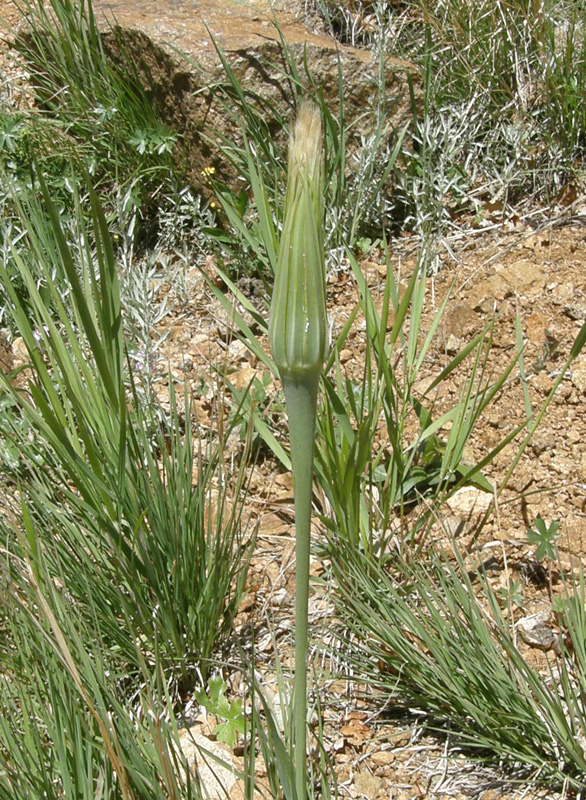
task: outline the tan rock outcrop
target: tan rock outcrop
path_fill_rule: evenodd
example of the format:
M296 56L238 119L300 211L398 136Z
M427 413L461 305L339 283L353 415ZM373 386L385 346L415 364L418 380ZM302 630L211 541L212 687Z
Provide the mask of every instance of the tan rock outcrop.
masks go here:
M308 84L308 71L333 113L338 111L339 79L343 88L344 109L350 138L368 135L373 116L366 113L380 101L377 94L378 66L369 52L342 46L330 37L312 32L303 22L301 8L283 0L271 9L268 0L255 0L249 3L224 0L94 0L94 9L112 56L120 60L122 51L132 64L166 124L184 136L185 148L184 156L190 180L202 189L202 169L212 166L228 181L233 178L219 151L206 137L215 129L229 137L237 136L233 122L219 99L218 88L228 83L215 44L222 50L249 100L254 103L258 98L271 135L277 136L281 126L279 119L293 117L294 86L285 51L289 52L302 84ZM386 56L386 104L389 133L407 119L410 113L407 75L411 72L418 86L418 77L412 64Z

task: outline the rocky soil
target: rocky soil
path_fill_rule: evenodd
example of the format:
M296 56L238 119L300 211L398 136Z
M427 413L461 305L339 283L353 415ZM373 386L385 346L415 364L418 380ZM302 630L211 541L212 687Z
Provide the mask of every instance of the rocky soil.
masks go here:
M581 198L565 209L552 209L552 225L543 210L531 218L504 222L488 215L482 226L461 219L439 274L429 282L424 328L450 288L451 293L438 335L423 370L421 389L496 314L495 333L490 365L499 371L516 353L515 315L519 315L526 345L524 355L531 401L537 411L547 396L586 317L586 206ZM559 520L561 566L567 574L583 571L586 555L586 354L582 354L564 377L558 392L490 522L477 537L475 524L487 498L473 489L451 502L437 531L438 545L454 535L463 549L485 552L496 589L513 576L520 581L524 598L522 617L538 613L546 629L555 630L549 594L561 577L555 568L550 582L540 569L526 534L539 514L548 522ZM403 800L410 798L470 798L531 797L526 788L500 784L499 772L481 769L461 754L450 752L449 742L423 736L418 721L407 717L391 725L377 722L376 711L349 686L336 681L325 686L326 738L336 766L342 797ZM195 265L184 276L181 303L171 282L161 280L160 295L168 295L173 311L161 324L171 332L157 352L158 391L165 396L164 377L169 364L179 390L186 381L198 394L197 407L201 425L210 425L218 402L218 384L212 365L224 362L237 386L246 386L260 367L229 333L229 321ZM273 639L266 621L270 616L281 659L287 657L292 639L293 579L293 521L291 480L269 458L255 466L248 502L250 512L259 522L258 545L252 568L249 598L242 610L241 625L251 616L256 622L258 655L268 674L274 657ZM523 419L525 401L517 371L485 415L469 445L469 457L479 459ZM349 271L331 275L327 284L333 325L340 327L355 305L358 291ZM0 83L4 96L25 103L23 67L5 52L0 61ZM417 243L406 237L392 243L391 267L407 277L415 264ZM342 355L344 369L360 376L365 337L358 324ZM329 610L326 599L316 593L310 603L316 640L326 636ZM498 487L516 451L515 442L503 450L485 475ZM374 293L382 290L386 268L378 258L366 260L362 266ZM19 363L18 341L0 349L0 361L6 369ZM456 376L438 400L439 406L456 401L463 376ZM527 635L524 649L539 664L544 645ZM18 16L10 1L0 0L0 16L12 26ZM200 736L209 736L210 725L200 718L195 729ZM239 675L232 676L232 690L238 690ZM314 561L313 572L320 575L321 565ZM213 276L214 266L210 260L205 269ZM235 454L242 445L234 440ZM239 796L236 785L230 797Z
M523 607L516 613L521 649L533 664L545 666L544 652L553 647L557 630L549 596L560 588L562 574L579 576L586 560L586 459L582 444L586 431L586 357L584 353L573 364L490 520L479 536L477 525L491 498L474 488L464 489L448 502L434 533L436 547L448 546L454 536L462 551L485 561L496 591L517 579L523 595ZM430 284L425 317L427 327L448 290L452 291L437 337L421 377L421 391L489 320L496 318L493 344L489 364L497 376L516 354L516 316L520 318L525 342L524 353L531 403L538 413L586 317L586 229L577 217L564 226L488 223L486 232L465 226L451 246L456 259L446 258L442 271ZM354 687L334 681L325 688L326 734L344 796L370 799L428 797L481 798L528 797L527 790L499 784L498 773L480 769L460 754L447 757L448 743L423 737L417 723L406 718L395 727L377 722L378 708L362 700ZM270 677L275 633L280 658L286 660L291 648L294 591L292 481L270 458L255 466L249 502L253 517L259 521L259 537L251 575L252 592L242 611L241 625L254 618L259 661ZM197 402L201 422L212 424L217 391L211 364L222 362L239 388L247 385L255 374L262 379L262 370L240 342L230 338L225 313L195 267L189 276L189 299L160 354L161 370L170 361L179 388L184 380L209 386ZM488 408L468 446L467 460L479 460L524 418L523 388L514 370L511 380ZM555 565L549 573L535 557L535 546L528 543L527 532L539 514L547 523L560 519L560 569ZM357 301L357 286L347 271L331 275L328 284L329 305L335 328L342 325ZM349 374L362 375L364 337L359 322L340 358ZM332 610L326 599L316 592L310 603L316 642L327 639ZM391 267L407 276L415 264L416 242L395 241ZM518 441L505 448L485 474L497 488L518 448ZM361 265L373 292L382 291L386 267L376 258ZM448 407L457 401L465 371L447 384L437 407ZM314 559L312 570L315 576L322 574L322 565ZM207 270L213 276L213 263L208 261ZM277 388L267 384L268 395ZM235 453L243 445L234 441Z

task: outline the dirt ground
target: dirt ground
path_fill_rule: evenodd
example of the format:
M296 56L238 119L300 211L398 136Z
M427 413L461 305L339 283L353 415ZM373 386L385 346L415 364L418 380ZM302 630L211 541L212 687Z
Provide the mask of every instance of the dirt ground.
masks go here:
M427 330L447 291L451 291L441 325L420 378L421 391L490 319L496 318L490 364L497 376L516 355L516 316L521 320L528 388L535 414L542 406L586 317L586 230L577 214L563 226L488 223L488 230L462 227L441 272L429 284L423 329ZM549 592L560 586L560 570L553 568L551 585L526 535L539 514L547 523L560 520L558 545L563 573L579 575L585 560L586 460L582 444L586 429L586 354L581 354L566 374L552 403L488 523L477 536L477 524L491 496L473 488L461 490L447 505L435 533L437 546L447 545L454 535L461 549L490 563L491 581L496 591L517 579L524 597L517 623L538 613L546 640L521 632L520 649L537 666L544 665L544 649L550 648L557 632ZM352 686L339 681L328 684L325 693L326 737L344 796L373 800L448 797L489 799L532 796L524 784L520 789L500 780L498 772L480 769L461 754L449 755L449 742L424 737L415 719L404 719L396 728L377 722L378 709L363 700ZM291 651L294 592L292 480L268 457L254 468L248 505L259 524L258 544L252 566L249 597L240 620L241 625L254 618L259 661L270 676L275 635L279 657L285 664ZM210 365L224 363L232 381L242 388L263 371L239 341L230 338L228 317L195 268L187 277L189 299L158 356L162 364L170 363L179 388L184 379L210 387L197 400L199 420L212 425L217 381ZM525 408L522 386L516 370L483 416L465 454L469 462L478 461L524 419ZM339 272L328 280L329 308L335 331L347 320L357 300L357 286L349 272ZM344 370L359 377L363 365L364 333L359 323L341 355ZM332 611L326 599L316 592L309 604L316 642L326 640ZM404 239L395 242L390 267L407 277L415 265L416 244ZM504 449L484 474L498 488L519 446L516 441ZM382 296L386 268L377 258L361 264L372 291ZM450 407L459 397L462 375L448 382L437 407ZM316 559L311 567L316 577L323 569ZM241 452L242 442L235 436L234 454ZM211 276L215 271L211 259L206 268Z
M555 209L553 225L540 212L532 220L504 222L489 217L482 228L463 221L450 240L442 271L430 281L423 327L427 328L449 288L451 293L440 328L421 376L421 389L496 315L491 365L500 370L516 353L515 318L519 315L525 342L524 357L532 406L538 411L560 371L586 315L586 205L576 200L567 209ZM511 575L520 581L524 597L523 615L541 613L546 626L555 629L547 583L539 573L527 532L539 514L546 522L561 521L559 546L563 571L579 573L586 560L586 354L580 355L565 376L553 401L488 524L477 538L474 528L486 500L476 489L463 494L446 509L443 534L455 535L464 550L473 549L491 558L494 587L504 586ZM329 682L325 691L326 738L335 764L341 797L395 800L411 798L471 798L532 797L526 787L502 783L497 770L480 768L461 754L451 752L450 743L423 735L416 718L406 718L391 726L377 722L376 713L348 684ZM241 611L241 626L252 616L257 628L257 651L269 674L275 640L286 658L293 637L292 613L294 596L292 483L270 458L256 465L250 484L249 511L259 522L258 544L251 571L250 594ZM245 387L260 368L241 343L230 336L230 321L195 266L184 275L183 297L160 327L170 333L156 353L155 369L163 375L169 367L180 390L186 380L197 393L197 409L201 425L213 424L213 411L218 401L218 380L212 365L224 363L237 387ZM469 459L480 459L523 419L525 409L522 385L514 369L510 381L487 410L469 444ZM331 275L328 284L329 306L334 329L339 329L356 304L357 287L348 271ZM0 61L1 93L17 102L27 102L21 90L26 77L20 64L5 53ZM415 265L416 243L407 237L392 244L391 268L407 277ZM348 373L360 375L365 334L358 325L340 357ZM327 635L328 601L315 593L310 602L312 626L317 638ZM502 451L484 475L498 487L518 447L514 442ZM382 293L386 268L375 257L362 265L372 291ZM19 362L18 341L0 352L5 368ZM453 379L439 401L447 406L457 400L461 383ZM19 16L11 2L0 0L0 17L12 25ZM542 647L528 642L525 652L539 663ZM174 286L161 282L160 293L176 301ZM236 436L233 444L235 458L242 444ZM313 560L313 575L320 574L321 564ZM165 381L161 379L157 390L166 395ZM238 676L232 676L232 689L238 690ZM205 268L213 275L212 261Z

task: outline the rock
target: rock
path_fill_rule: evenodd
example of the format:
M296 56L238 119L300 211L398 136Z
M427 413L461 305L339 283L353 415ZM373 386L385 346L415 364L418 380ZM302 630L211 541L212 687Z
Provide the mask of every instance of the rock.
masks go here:
M249 385L250 386L258 374L258 371L249 365L245 365L237 371L234 376L232 381L238 390L246 389ZM242 343L238 340L235 340L240 344Z
M551 649L555 643L555 635L553 631L547 624L550 614L546 611L530 615L522 618L516 623L516 627L522 640L531 647L546 651Z
M468 486L460 489L451 497L447 500L447 504L452 513L464 519L469 519L474 516L479 516L485 513L488 509L493 499L492 495L477 488L472 486Z
M15 337L12 342L10 355L11 359L10 364L11 368L16 368L29 362L29 356L27 347L22 337Z
M542 347L545 339L546 332L548 325L548 320L544 314L537 311L529 315L525 321L525 331L528 341L537 346Z
M362 797L375 798L382 787L382 783L380 778L365 770L356 771L354 778L354 786L357 794Z
M562 551L558 551L559 560L559 564L564 574L574 580L580 580L580 576L583 572L585 564L583 559L572 553L565 553ZM582 532L582 518L574 515L569 515L568 519L563 522L569 530L570 535L580 536Z
M281 588L272 593L269 599L269 604L274 607L278 607L283 606L289 601L289 593L285 588Z
M540 293L545 285L545 277L538 266L532 260L524 259L519 259L513 263L499 269L497 274L499 279L511 289L524 295L530 297Z
M233 758L229 748L225 745L210 740L197 731L197 725L179 732L179 747L186 760L191 774L199 776L199 783L206 797L212 800L243 800L244 794L242 782L236 776Z
M445 346L445 350L448 355L455 355L459 353L463 348L463 344L462 340L452 333L448 337Z
M457 515L447 514L441 519L441 529L448 537L447 545L452 540L460 535L464 530L466 526L466 520Z
M388 750L381 750L376 752L375 752L370 755L370 761L376 766L387 766L392 763L395 759L395 755L392 751Z
M578 475L581 481L586 482L586 452L581 454L579 463L578 468ZM582 506L584 501L580 497L580 507Z
M436 545L449 551L455 538L471 531L486 511L492 501L492 495L482 491L471 485L460 489L452 496L446 500L447 512L442 514L436 539Z
M497 303L505 299L506 292L506 288L504 283L494 276L490 278L480 281L469 291L469 301L473 310L485 314L490 313L494 311Z
M534 376L532 381L532 385L538 393L543 395L547 395L550 391L553 385L553 381L545 371L541 371Z
M576 361L572 367L572 382L581 394L586 394L586 360L582 355Z
M7 338L1 330L0 333L0 370L5 373L9 372L13 369L14 361L13 353Z
M571 303L564 306L564 314L570 319L574 321L583 321L586 317L586 307L582 304Z
M551 453L555 452L558 444L559 438L553 431L541 430L538 429L536 436L531 441L528 448L538 457L547 452Z
M444 314L442 322L442 326L446 336L453 335L461 339L474 334L481 328L481 323L477 314L469 305L462 303L458 303L452 306L448 305Z
M93 0L94 12L103 32L107 52L117 63L129 58L165 124L185 137L186 151L183 155L189 179L205 194L209 168L213 167L218 178L230 181L235 179L219 148L204 137L215 129L233 139L236 132L234 123L214 88L228 85L214 42L222 49L249 102L254 104L256 96L265 101L262 110L270 136L278 136L282 126L279 118L289 121L293 115L292 83L287 77L286 61L279 33L288 47L302 82L307 83L303 58L333 114L338 109L338 63L341 69L347 127L356 141L372 132L366 112L377 104L377 67L369 52L341 45L330 36L314 34L301 22L303 3L297 5L297 14L271 7L269 0L256 0L252 3L220 2L213 0L114 0ZM408 62L390 57L386 60L387 119L389 135L411 116L407 75L411 75L418 93L421 81L416 68ZM287 3L287 8L295 10L295 3Z
M372 729L360 719L350 718L340 729L340 733L351 746L361 748L372 735Z

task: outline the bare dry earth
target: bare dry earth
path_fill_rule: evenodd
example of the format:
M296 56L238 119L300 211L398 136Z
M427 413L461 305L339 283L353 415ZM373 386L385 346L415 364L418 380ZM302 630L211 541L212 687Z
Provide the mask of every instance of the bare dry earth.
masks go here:
M576 218L571 225L534 230L529 224L489 224L490 231L464 230L451 245L457 258L446 260L443 271L430 282L423 327L428 327L447 290L452 292L437 336L420 378L421 391L487 322L496 316L495 333L489 364L496 377L516 355L515 320L519 313L525 338L524 354L531 402L538 411L551 388L586 317L586 277L582 266L586 253L586 230ZM548 522L560 520L559 554L564 574L581 574L585 553L586 458L582 444L585 433L586 355L581 355L567 372L548 413L524 455L491 520L478 536L476 524L490 497L473 489L462 490L446 507L435 532L437 547L448 547L454 535L463 552L482 553L496 591L517 579L525 600L516 620L538 613L553 640L557 631L551 608L549 576L536 560L526 534L539 514ZM397 729L377 722L378 707L362 701L350 685L333 681L325 690L326 735L345 795L370 798L451 797L528 797L526 784L515 792L511 785L495 788L498 774L483 771L460 755L447 757L447 744L424 738L414 720L405 720ZM254 619L260 660L271 675L274 632L280 657L286 663L291 648L294 589L292 479L268 457L254 468L248 507L259 522L259 538L250 579L251 594L241 612L240 627ZM229 318L195 267L189 276L189 299L160 354L162 372L170 362L179 388L185 379L201 389L197 403L200 422L213 425L220 393L213 366L222 363L236 386L245 387L255 374L262 379L263 372L241 343L231 337ZM523 420L525 410L522 386L516 372L486 412L468 446L467 462L478 461ZM331 276L328 283L329 307L335 329L341 327L357 303L357 286L348 271ZM340 358L349 375L362 376L365 335L359 320ZM310 603L316 641L327 640L332 610L326 599L316 592ZM407 278L415 265L416 245L404 240L396 242L390 266ZM519 446L513 441L484 473L498 488ZM361 264L372 291L381 296L387 267L378 258ZM437 402L438 413L458 400L466 369L447 384ZM537 666L545 665L542 642L527 644L520 639L521 651ZM552 569L552 586L554 595L562 580L557 568ZM243 450L237 435L232 444L235 458ZM319 576L323 567L314 559L313 574ZM212 277L215 269L210 259L205 268ZM382 429L379 445L388 444ZM278 388L268 383L269 396Z
M429 285L424 327L428 325L447 291L453 286L439 333L421 374L421 390L495 313L497 317L491 363L497 371L515 355L515 314L520 314L526 343L525 358L532 403L537 410L544 401L586 316L586 212L575 203L561 226L492 222L483 230L464 224L450 243L454 257L446 258L443 270ZM527 542L526 532L539 513L546 521L561 520L559 547L565 572L581 572L586 557L584 521L586 513L586 357L583 353L573 365L488 525L477 538L474 524L483 499L474 491L450 504L437 533L439 546L447 536L455 535L463 549L480 549L491 559L494 588L505 585L510 576L521 581L525 602L522 615L543 612L547 624L554 628L547 582L535 566L534 547ZM391 726L376 721L377 709L362 701L350 686L339 682L326 684L324 713L329 750L335 762L342 796L372 800L417 798L530 797L526 786L499 785L498 773L480 769L461 754L451 754L448 743L426 738L413 718ZM213 425L222 396L214 366L222 363L238 386L246 386L260 367L230 332L230 320L206 284L197 264L185 276L180 301L174 284L161 280L159 296L171 299L173 313L163 321L160 333L171 332L156 354L160 395L166 396L165 375L169 367L179 389L187 382L197 393L198 418L203 427ZM273 659L273 639L266 620L269 615L281 656L287 658L291 644L294 576L292 480L269 457L255 466L248 503L250 515L259 522L258 546L252 566L249 597L241 610L240 627L254 619L257 629L257 648L269 676ZM480 458L524 418L524 402L521 382L512 379L485 415L469 446L469 460ZM348 271L331 276L328 283L330 313L335 327L341 326L357 302L357 288ZM25 73L13 56L3 54L0 64L0 83L4 96L26 104ZM357 377L361 375L365 332L358 323L341 357L344 368ZM393 243L391 268L406 278L415 266L416 244L407 238ZM311 602L312 623L318 640L327 636L329 608L327 600L315 594ZM515 443L503 450L485 475L498 487L517 449ZM372 291L382 293L386 268L376 257L362 265ZM457 401L464 372L448 385L437 407ZM12 24L19 18L10 1L0 0L0 17ZM0 354L6 368L19 362L17 341ZM527 656L539 664L542 650L524 645ZM232 444L234 457L241 453L242 442L235 436ZM201 723L197 729L209 736L209 725ZM205 270L213 276L214 264L208 260ZM238 675L232 677L233 690L238 690ZM313 572L320 575L321 565L314 561Z

